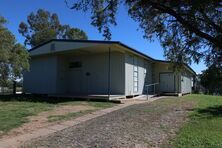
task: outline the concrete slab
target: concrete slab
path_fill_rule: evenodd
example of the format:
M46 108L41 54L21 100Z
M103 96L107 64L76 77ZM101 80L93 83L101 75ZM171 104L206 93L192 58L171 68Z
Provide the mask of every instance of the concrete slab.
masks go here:
M49 127L46 127L51 130L59 131L64 129L70 126L67 125L57 124L58 125L54 125Z

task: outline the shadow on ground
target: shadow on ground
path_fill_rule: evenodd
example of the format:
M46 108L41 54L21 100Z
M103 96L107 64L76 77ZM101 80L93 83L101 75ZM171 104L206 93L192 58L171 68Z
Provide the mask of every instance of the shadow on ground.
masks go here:
M196 112L199 114L194 116L198 116L200 118L211 118L218 117L222 117L222 105L215 105L217 106L213 106L202 109L196 109Z
M50 97L46 95L32 95L22 94L18 94L16 95L0 95L0 101L5 101L3 102L10 101L18 101L35 102L44 102L54 104L65 102L76 101L88 101L103 102L107 102L109 101L104 99L100 99L92 98L94 99L84 98L76 98L68 97L70 98L64 97Z

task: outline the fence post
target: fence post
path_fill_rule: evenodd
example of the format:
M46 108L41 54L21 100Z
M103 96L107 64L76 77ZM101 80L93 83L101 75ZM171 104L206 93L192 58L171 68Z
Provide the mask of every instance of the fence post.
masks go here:
M149 94L148 90L149 86L147 84L147 100L149 100Z

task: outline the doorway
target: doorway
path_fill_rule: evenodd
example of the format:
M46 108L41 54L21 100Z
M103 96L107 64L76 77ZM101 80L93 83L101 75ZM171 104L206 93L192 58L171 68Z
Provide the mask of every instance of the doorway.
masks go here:
M160 73L160 91L163 92L174 92L175 90L175 81L174 74L172 73Z

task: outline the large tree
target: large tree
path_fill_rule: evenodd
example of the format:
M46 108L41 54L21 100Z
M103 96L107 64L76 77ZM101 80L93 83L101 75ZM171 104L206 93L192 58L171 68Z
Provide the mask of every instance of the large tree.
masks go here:
M5 26L6 20L2 17L0 15L0 86L7 86L8 82L10 81L14 81L22 77L22 75L23 71L28 70L29 66L28 59L29 61L29 56L27 51L25 48L25 47L18 43L16 43L16 40L14 36Z
M210 67L203 71L201 75L200 76L200 82L202 86L206 89L206 93L210 94L214 94L214 93L222 95L222 69L215 65L211 65Z
M197 63L203 58L208 65L217 64L221 65L222 49L222 0L172 0L168 1L162 0L77 0L74 2L66 0L67 5L72 9L79 10L88 11L92 14L91 18L92 20L91 24L96 27L102 32L106 39L110 40L111 36L110 25L116 25L116 16L119 5L124 5L128 8L128 13L134 21L139 22L140 26L144 31L144 36L146 39L153 40L154 38L158 38L165 50L165 56L170 60L178 64L186 63L190 64L192 60Z
M43 42L47 41L51 39L86 39L88 38L85 32L84 31L77 28L73 28L68 25L62 25L60 22L57 14L53 13L52 14L48 11L41 9L39 9L36 13L32 12L27 18L27 23L23 22L20 23L19 28L19 33L20 33L25 37L25 41L24 43L25 45L29 45L32 47L37 45Z

